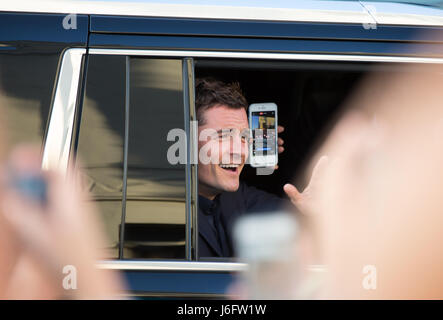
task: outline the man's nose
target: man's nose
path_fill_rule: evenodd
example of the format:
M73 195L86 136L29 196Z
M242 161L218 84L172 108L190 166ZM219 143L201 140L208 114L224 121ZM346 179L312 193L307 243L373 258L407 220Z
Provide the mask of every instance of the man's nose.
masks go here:
M240 135L234 135L232 138L231 148L230 152L233 158L233 163L240 164L246 157L247 148L247 144L244 141Z

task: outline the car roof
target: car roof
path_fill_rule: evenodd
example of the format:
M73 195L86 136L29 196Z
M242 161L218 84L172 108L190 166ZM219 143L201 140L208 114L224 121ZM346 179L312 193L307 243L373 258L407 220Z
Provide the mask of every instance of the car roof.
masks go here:
M130 16L197 18L247 20L309 22L354 23L369 23L403 25L412 25L443 26L443 10L436 8L399 3L385 3L366 1L342 1L288 0L177 0L130 0L126 1L110 0L16 0L12 1L1 1L0 6L0 11L16 12L65 13Z

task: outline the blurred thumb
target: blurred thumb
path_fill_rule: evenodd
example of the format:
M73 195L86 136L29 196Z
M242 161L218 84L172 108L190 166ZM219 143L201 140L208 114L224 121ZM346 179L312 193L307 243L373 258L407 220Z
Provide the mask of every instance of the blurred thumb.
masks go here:
M286 184L285 184L283 188L285 192L293 204L296 205L302 200L302 195L294 185L288 183Z

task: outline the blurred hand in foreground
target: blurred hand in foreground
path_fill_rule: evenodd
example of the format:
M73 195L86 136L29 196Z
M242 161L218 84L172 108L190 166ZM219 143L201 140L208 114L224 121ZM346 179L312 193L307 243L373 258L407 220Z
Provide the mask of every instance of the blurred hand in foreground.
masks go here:
M443 299L443 252L439 246L443 241L443 223L443 167L443 89L443 69L441 65L419 66L415 65L405 66L398 72L371 75L349 101L345 113L339 120L314 158L327 154L330 162L316 190L315 209L317 214L309 216L311 229L306 234L314 234L317 248L326 270L322 284L317 294L317 298L362 299ZM310 281L311 277L305 276L306 282Z
M81 191L79 175L71 168L66 177L56 172L40 170L41 161L38 150L27 146L20 146L13 151L8 163L2 173L2 187L0 195L1 210L0 217L1 251L0 266L0 297L8 299L117 299L124 290L124 285L119 275L112 271L98 270L95 265L101 258L100 248L104 248L104 242L95 211L86 194ZM28 196L11 185L11 171L15 176L28 177L42 177L47 186L45 204Z

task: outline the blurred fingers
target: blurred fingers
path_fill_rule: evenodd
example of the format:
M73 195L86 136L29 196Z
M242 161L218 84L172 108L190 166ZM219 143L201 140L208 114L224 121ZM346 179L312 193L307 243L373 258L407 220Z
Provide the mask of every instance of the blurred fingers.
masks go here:
M302 195L294 185L288 183L286 184L285 184L283 188L288 197L294 205L299 205L302 200L303 200L303 196Z

